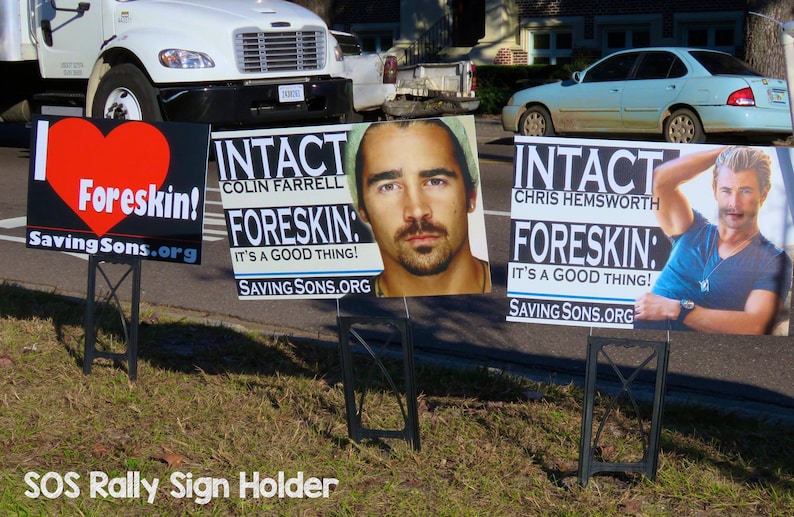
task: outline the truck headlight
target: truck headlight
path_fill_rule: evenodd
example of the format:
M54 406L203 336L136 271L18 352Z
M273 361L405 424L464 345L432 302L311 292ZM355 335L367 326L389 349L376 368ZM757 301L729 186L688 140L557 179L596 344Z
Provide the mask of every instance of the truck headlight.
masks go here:
M180 49L166 49L159 52L159 60L162 65L168 68L180 68L184 69L207 68L213 68L215 65L212 59L206 54L199 52Z
M342 49L340 45L337 44L334 48L334 56L336 61L344 61L344 54Z

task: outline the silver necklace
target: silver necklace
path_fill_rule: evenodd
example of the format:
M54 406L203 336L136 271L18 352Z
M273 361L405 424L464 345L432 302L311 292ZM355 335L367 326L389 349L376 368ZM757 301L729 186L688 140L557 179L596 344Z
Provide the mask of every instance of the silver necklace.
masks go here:
M710 290L709 278L723 263L739 251L739 249L747 243L755 238L760 232L757 232L733 248L725 258L720 260L707 275L705 271L706 267L706 263L704 263L703 274L703 279L697 282L699 283L701 292L709 292ZM715 248L715 243L719 241L719 236L718 232L716 238L712 243L712 247L708 254L711 255Z

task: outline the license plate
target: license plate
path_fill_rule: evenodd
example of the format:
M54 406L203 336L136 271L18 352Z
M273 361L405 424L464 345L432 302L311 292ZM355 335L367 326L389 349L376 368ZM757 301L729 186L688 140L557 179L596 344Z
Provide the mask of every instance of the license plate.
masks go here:
M768 92L769 102L779 104L787 104L788 100L787 91L780 89L769 89Z
M279 85L278 88L279 102L284 103L290 103L305 101L303 85Z

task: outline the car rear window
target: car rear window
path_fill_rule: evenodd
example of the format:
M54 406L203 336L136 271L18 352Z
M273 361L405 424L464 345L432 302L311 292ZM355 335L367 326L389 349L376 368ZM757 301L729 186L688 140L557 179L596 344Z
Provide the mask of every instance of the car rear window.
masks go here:
M744 62L730 55L713 52L703 51L690 51L690 53L711 75L733 75L758 76L762 75L752 69Z

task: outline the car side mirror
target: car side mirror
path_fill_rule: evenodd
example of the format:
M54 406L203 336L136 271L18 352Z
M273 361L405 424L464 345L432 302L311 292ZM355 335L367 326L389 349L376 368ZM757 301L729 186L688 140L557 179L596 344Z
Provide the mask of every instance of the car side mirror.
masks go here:
M572 79L576 82L578 83L581 82L582 77L582 73L581 71L577 71L572 74Z

